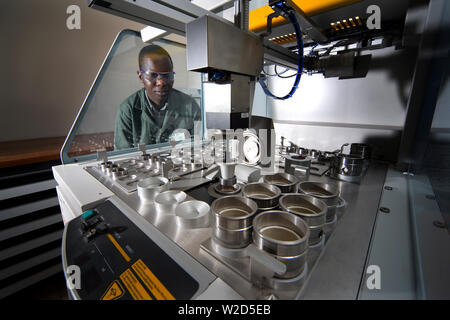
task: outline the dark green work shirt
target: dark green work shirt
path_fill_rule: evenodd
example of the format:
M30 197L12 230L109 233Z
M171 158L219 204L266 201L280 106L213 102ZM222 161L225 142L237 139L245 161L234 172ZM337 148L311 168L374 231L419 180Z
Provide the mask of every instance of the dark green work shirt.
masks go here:
M144 87L127 98L120 106L116 117L114 137L114 143L115 149L120 149L136 147L140 143L151 144L167 142L174 130L179 128L188 130L192 138L194 134L194 121L201 121L201 109L193 98L175 89L171 89L165 109L164 118L162 122L155 118L155 111L149 103L145 91Z

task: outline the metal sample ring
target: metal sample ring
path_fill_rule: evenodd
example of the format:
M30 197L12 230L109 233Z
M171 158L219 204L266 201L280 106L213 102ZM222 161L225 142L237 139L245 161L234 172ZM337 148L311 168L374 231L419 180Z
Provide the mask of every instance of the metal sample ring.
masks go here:
M339 198L339 190L334 185L316 182L301 182L298 187L298 191L301 193L313 196L322 200L329 206L336 206L339 201L338 196Z
M112 165L112 162L110 161L106 161L108 162L104 162L100 163L101 170L104 172L106 172L106 169Z
M185 192L177 190L167 190L169 191L164 191L158 194L155 198L155 203L156 209L158 213L174 213L178 205L184 201L187 196Z
M187 228L198 228L207 227L209 224L209 220L210 206L206 202L195 200L190 200L182 203L176 208L175 212L177 225Z
M222 186L227 187L231 187L235 185L237 181L236 177L234 175L234 177L226 179L220 177L219 179L221 187Z
M318 226L323 226L326 221L326 214L328 209L326 204L321 200L309 195L292 193L284 195L280 198L279 203L282 209L283 210L294 214L299 216L303 219L308 223L309 227Z
M239 196L227 196L214 200L211 207L213 213L214 221L213 235L214 239L222 245L231 248L238 248L247 246L252 241L252 221L258 209L257 205L253 200Z
M151 177L142 180L138 182L137 187L138 195L141 200L148 201L153 201L157 195L168 188L168 179L164 177Z
M299 181L298 178L291 174L285 173L274 173L276 174L262 176L265 183L271 184L276 186L280 189L282 193L294 193L296 192L296 188Z
M256 182L258 183L249 183L243 187L243 194L244 196L253 200L257 203L260 209L271 208L278 206L278 199L281 194L281 190L277 186L266 183L262 183Z
M302 219L294 214L283 211L266 211L257 215L253 221L253 241L258 248L272 254L279 256L297 256L307 250L310 233L308 224Z

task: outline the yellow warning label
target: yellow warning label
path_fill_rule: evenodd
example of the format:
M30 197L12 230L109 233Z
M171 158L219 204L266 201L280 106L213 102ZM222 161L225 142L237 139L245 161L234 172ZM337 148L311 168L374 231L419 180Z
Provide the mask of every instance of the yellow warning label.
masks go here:
M118 280L116 280L111 284L102 297L101 300L115 300L120 298L124 295L124 291L120 284Z
M107 236L108 238L113 244L125 260L128 262L131 260L130 258L111 234L108 233Z
M120 275L120 278L130 293L134 300L152 300L151 296L148 293L135 276L130 269L128 269Z
M132 266L133 269L150 291L158 300L175 300L174 296L170 293L167 289L151 271L145 264L141 259L137 260Z

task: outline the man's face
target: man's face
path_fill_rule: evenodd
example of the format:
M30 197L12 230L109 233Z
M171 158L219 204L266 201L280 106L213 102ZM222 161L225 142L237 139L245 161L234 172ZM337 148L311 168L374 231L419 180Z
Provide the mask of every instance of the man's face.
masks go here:
M170 59L166 56L151 54L143 57L141 67L142 71L146 71L146 74L138 70L138 75L146 90L148 96L150 100L160 106L162 106L167 100L169 93L173 86L174 81L173 77L168 77L160 75L155 78L150 75L153 73L163 73L165 74L173 72L173 67Z

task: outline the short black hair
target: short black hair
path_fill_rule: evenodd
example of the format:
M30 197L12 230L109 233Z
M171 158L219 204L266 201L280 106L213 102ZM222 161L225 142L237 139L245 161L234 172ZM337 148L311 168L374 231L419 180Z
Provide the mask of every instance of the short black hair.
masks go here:
M140 51L138 57L139 69L142 70L143 60L144 56L152 54L154 54L168 57L173 67L173 62L168 52L163 48L157 45L153 44L143 47Z

